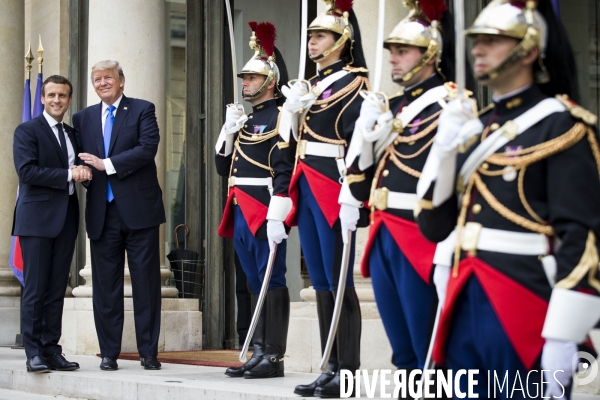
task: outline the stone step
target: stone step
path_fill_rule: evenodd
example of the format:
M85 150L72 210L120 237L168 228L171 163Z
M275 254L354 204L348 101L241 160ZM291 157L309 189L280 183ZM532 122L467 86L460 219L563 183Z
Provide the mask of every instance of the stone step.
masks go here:
M224 375L225 368L170 364L163 363L163 368L159 371L145 371L138 361L119 360L119 370L110 372L99 370L100 358L92 356L67 355L67 360L79 362L81 370L66 372L54 372L43 374L34 374L26 372L24 351L0 347L0 400L48 400L52 399L127 400L162 400L166 399L189 400L205 399L234 400L248 400L303 399L293 394L293 388L298 384L310 382L316 378L316 374L293 372L287 372L284 378L261 380L250 380L238 378L230 378ZM573 395L573 400L600 400L600 396L596 395L578 393ZM367 398L363 391L362 398Z
M68 397L53 395L48 395L36 394L19 391L4 389L0 389L0 399L5 400L88 400L81 398L77 399Z

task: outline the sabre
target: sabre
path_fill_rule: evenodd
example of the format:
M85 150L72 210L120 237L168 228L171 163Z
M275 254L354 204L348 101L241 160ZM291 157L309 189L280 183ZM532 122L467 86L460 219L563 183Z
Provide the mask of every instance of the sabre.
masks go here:
M229 29L230 38L231 54L232 65L233 85L233 96L234 98L233 103L237 103L238 99L238 94L237 77L236 72L237 68L235 48L235 44L233 28L233 24L231 6L229 0L225 0Z
M454 0L455 32L455 64L456 80L458 99L464 99L465 97L466 78L465 55L465 46L464 29L465 25L464 14L464 0Z
M385 20L385 0L379 0L378 19L377 39L376 48L375 73L373 84L373 91L377 92L380 90L382 73L383 55L384 28Z
M327 372L328 368L328 362L336 335L342 306L348 269L349 265L351 246L353 231L347 230L347 243L343 245L342 261L336 296L334 309L328 338L320 365L321 372Z
M300 50L298 76L298 80L304 80L307 48L307 0L302 0L301 11L301 35Z
M277 243L274 243L273 250L270 252L267 266L260 293L258 298L257 303L251 322L244 344L239 356L239 362L246 362L246 357L250 342L252 338L258 322L262 308L267 292L277 252Z
M421 376L420 385L422 389L422 397L419 399L425 399L424 395L425 371L434 369L435 363L433 360L432 354L435 341L437 336L439 321L441 316L442 308L442 304L443 303L439 302L437 308L435 320L429 345L422 374Z

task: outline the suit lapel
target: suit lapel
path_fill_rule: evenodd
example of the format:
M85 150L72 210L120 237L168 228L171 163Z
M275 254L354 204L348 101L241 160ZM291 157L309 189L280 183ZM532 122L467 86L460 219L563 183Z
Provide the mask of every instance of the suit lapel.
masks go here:
M97 155L101 158L105 158L104 148L102 126L102 102L94 107L91 111L91 122L93 134L97 145L98 153Z
M123 96L119 104L112 131L111 136L109 151L109 156L111 153L115 143L121 127L124 121L127 117L130 106L131 100L124 95Z
M43 129L48 138L57 152L65 167L68 168L68 160L65 160L64 155L61 148L56 136L47 121L43 114L40 114L37 118Z

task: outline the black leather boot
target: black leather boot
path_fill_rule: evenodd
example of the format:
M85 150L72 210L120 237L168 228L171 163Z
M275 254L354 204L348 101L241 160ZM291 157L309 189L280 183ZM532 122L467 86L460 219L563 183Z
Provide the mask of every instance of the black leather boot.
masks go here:
M349 370L351 373L350 380L354 378L355 371L360 367L360 348L361 326L361 314L359 301L354 287L346 287L344 293L342 307L336 336L338 353L339 369L333 378L326 384L315 389L314 396L324 398L340 398L340 390L341 370Z
M316 291L316 301L319 326L321 349L321 353L324 352L330 329L335 301L332 291ZM314 396L314 392L317 387L327 384L335 375L338 369L337 350L337 341L334 342L328 364L328 371L320 374L318 378L310 384L304 385L297 385L293 393L306 397L310 397Z
M252 357L243 365L237 368L228 368L225 373L227 375L231 377L243 377L244 373L257 365L264 355L265 345L265 311L266 307L263 303L263 308L259 318L251 341L253 352ZM252 316L254 313L258 300L259 294L251 294L251 304Z
M284 357L286 349L290 312L290 300L288 288L275 288L267 291L266 302L264 311L266 316L265 327L265 351L259 363L251 369L246 371L243 376L248 379L272 378L284 376Z

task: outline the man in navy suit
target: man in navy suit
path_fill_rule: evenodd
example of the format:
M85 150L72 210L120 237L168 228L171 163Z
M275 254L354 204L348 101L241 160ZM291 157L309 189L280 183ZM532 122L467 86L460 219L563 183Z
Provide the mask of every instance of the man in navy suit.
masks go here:
M14 213L12 234L20 237L24 266L24 283L21 316L24 346L27 358L27 368L29 372L41 373L56 370L68 371L78 369L78 363L67 361L62 354L62 349L58 342L61 336L64 297L78 230L79 216L77 196L74 183L91 179L91 169L76 165L77 146L72 128L63 123L63 117L72 101L72 85L65 77L53 75L47 78L42 87L43 113L34 119L19 125L14 132L13 153L15 166L19 179L19 194Z
M92 66L91 79L95 90L102 102L88 107L73 116L73 122L81 147L80 159L92 167L94 178L87 187L86 226L91 245L94 317L102 358L100 369L105 370L118 370L116 359L120 355L124 316L124 298L123 291L125 251L127 253L132 282L134 313L137 346L142 365L146 369L160 369L161 365L157 360L158 342L160 327L161 292L159 246L159 225L165 222L165 213L154 158L157 152L160 137L153 104L144 100L129 98L123 95L125 79L122 69L117 61L101 61Z

